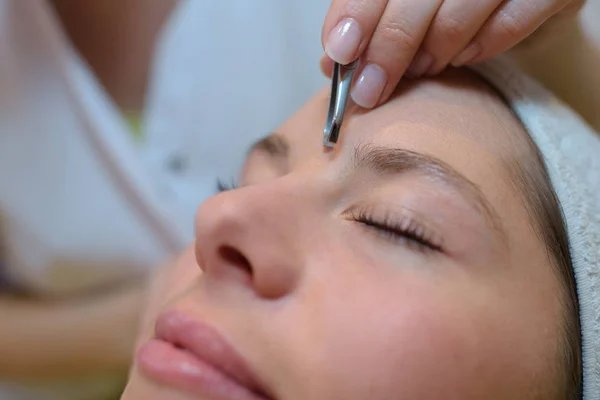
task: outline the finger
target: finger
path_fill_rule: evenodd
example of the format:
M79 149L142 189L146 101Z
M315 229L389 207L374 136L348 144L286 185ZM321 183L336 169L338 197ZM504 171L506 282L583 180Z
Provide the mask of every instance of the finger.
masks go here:
M476 1L468 0L446 0L439 9L431 24L420 49L408 70L409 74L414 77L419 77L425 75L434 75L439 73L466 47L492 14L504 0L480 0Z
M397 0L389 2L362 59L366 64L359 77L352 93L353 100L359 105L365 108L371 108L387 100L395 88L398 82L406 70L418 49L427 31L429 25L443 0L421 0L417 1L403 0Z
M322 72L326 77L331 78L333 74L334 61L326 54L324 54L321 59L320 62L320 68Z
M323 47L327 55L332 59L341 64L348 64L360 57L367 45L385 9L388 0L333 0L326 17L322 32L322 41Z
M455 67L483 61L499 54L511 48L530 35L546 21L564 8L569 5L569 1L541 0L507 0L497 8L471 42L451 63Z
M566 6L562 9L560 13L560 17L572 17L578 14L585 5L586 4L586 0L570 0Z

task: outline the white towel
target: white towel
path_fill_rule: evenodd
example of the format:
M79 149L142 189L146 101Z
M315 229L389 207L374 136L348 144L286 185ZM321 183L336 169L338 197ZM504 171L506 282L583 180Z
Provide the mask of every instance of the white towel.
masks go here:
M585 123L581 117L571 110L548 91L516 69L506 60L494 60L473 68L502 93L513 110L520 119L545 158L551 180L563 210L571 248L572 261L577 285L582 335L583 376L583 400L600 400L600 135Z

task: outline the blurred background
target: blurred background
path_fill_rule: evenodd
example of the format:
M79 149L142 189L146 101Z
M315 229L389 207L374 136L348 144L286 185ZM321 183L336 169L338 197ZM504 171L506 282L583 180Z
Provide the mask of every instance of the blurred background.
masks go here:
M326 82L319 70L321 28L329 2L321 0L295 2L276 0L0 0L0 316L0 400L77 399L117 399L125 379L144 296L144 287L149 273L181 250L192 238L193 217L198 203L216 192L218 179L228 182L235 178L249 144L272 131Z

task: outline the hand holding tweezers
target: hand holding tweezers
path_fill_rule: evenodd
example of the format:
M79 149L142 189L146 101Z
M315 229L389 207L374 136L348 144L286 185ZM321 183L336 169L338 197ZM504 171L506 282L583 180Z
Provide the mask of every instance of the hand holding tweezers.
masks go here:
M324 131L323 146L331 148L337 143L341 129L349 97L354 75L358 60L348 65L341 65L335 62L333 71L331 93L328 114Z

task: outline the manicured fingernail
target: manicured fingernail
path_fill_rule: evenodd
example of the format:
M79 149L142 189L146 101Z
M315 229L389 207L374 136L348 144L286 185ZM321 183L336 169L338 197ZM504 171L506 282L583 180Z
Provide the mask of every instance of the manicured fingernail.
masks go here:
M407 73L412 77L418 78L424 75L429 69L433 65L434 59L432 55L426 52L421 50L415 57L413 61L407 70Z
M467 48L462 51L459 55L452 60L451 65L458 68L474 60L481 53L482 49L479 43L473 42L467 46Z
M341 64L348 64L355 60L360 45L361 37L361 30L356 20L349 18L343 20L330 32L325 45L325 50L328 56L335 61Z
M368 64L363 70L352 92L352 98L356 104L364 108L372 108L376 106L382 94L387 82L387 74L382 68L374 64Z

